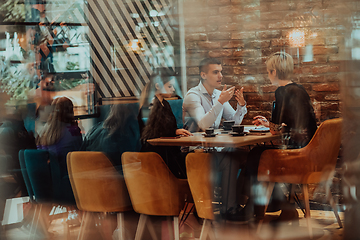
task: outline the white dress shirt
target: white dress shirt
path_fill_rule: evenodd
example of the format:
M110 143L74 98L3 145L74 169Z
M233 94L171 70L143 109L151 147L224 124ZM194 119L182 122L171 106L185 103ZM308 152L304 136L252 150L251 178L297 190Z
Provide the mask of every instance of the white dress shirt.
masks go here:
M200 81L199 85L190 89L187 93L184 99L183 104L183 115L185 118L185 125L189 127L189 131L197 131L201 129L204 130L207 128L212 127L218 129L222 118L226 120L235 120L235 124L241 124L242 120L247 112L246 104L245 106L240 106L237 102L237 108L236 112L228 102L222 104L218 101L221 91L214 89L211 97L203 85L201 81ZM190 122L191 120L195 120L197 127L188 122Z

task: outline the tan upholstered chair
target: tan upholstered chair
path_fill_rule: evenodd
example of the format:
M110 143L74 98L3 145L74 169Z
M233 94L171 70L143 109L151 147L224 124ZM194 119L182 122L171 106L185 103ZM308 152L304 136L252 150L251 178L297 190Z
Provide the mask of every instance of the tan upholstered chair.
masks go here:
M85 231L88 226L92 214L102 212L118 212L117 219L118 219L119 239L125 240L123 211L124 212L132 209L131 203L123 177L119 174L105 154L101 152L70 152L67 156L67 163L69 176L78 209L86 212L80 227L79 239L83 239Z
M189 153L186 158L186 167L187 171L188 181L195 205L197 212L198 216L204 219L202 228L200 236L200 240L206 240L208 235L211 240L215 240L215 235L211 226L211 221L214 220L214 213L212 201L213 201L213 188L211 180L211 153Z
M179 224L178 217L185 204L185 201L191 201L191 195L187 180L177 179L170 171L159 154L152 152L125 152L122 156L123 171L126 183L130 196L133 207L136 212L141 214L138 225L135 238L137 240L141 239L146 223L154 240L156 237L150 221L147 221L147 215L160 216L172 216L174 221L174 231L175 239L179 240ZM172 233L172 228L169 228L169 232Z
M325 120L318 128L308 145L300 149L290 149L286 150L278 149L273 149L264 151L261 156L258 171L258 181L269 182L267 193L267 202L268 204L275 182L297 184L302 184L302 188L304 196L305 206L305 213L307 220L309 233L312 238L312 230L310 220L310 211L308 191L308 184L312 184L327 181L333 176L341 142L341 137L342 119ZM336 205L330 192L328 192L328 198L333 209L340 228L342 224L338 214ZM267 207L266 205L265 212Z

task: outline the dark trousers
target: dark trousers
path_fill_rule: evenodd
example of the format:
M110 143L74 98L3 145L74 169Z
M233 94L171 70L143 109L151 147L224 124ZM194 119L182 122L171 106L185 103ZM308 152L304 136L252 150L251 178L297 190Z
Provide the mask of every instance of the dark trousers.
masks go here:
M239 169L244 166L246 159L247 155L247 151L240 149L224 148L222 151L213 153L213 163L212 161L214 172L213 170L214 177L213 175L214 182L216 182L217 176L221 175L221 183L220 183L222 195L222 203L221 212L224 212L230 208L235 206L239 203L239 199L238 195L239 189L238 181L237 181Z

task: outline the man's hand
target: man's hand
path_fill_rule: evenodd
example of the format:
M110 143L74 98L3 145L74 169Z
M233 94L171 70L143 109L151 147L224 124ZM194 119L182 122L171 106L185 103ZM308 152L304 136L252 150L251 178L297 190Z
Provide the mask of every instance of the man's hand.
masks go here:
M232 87L228 89L227 88L227 87L225 83L223 90L222 90L218 100L221 104L225 104L223 103L227 102L233 97L235 89L235 86Z
M235 98L240 106L245 106L246 102L244 98L243 93L244 88L242 87L240 90L236 90L235 93Z
M256 116L255 115L254 120L252 123L257 126L262 125L266 127L269 127L269 121L263 116Z
M183 129L177 129L176 132L177 137L178 135L185 136L192 136L193 134L187 130Z

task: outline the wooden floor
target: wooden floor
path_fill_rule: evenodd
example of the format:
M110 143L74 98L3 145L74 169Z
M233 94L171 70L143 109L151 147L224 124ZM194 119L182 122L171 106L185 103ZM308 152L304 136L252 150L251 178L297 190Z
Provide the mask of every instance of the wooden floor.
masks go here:
M294 226L290 223L283 224L276 226L271 225L267 222L275 217L278 212L267 216L259 233L256 233L256 228L255 224L249 223L245 224L235 223L221 223L215 222L213 225L217 239L226 240L239 239L243 240L252 239L262 239L266 240L275 239L310 239L308 233L306 219L303 218L302 212L298 209L300 218L299 224ZM30 235L29 227L23 226L15 226L3 228L1 239L13 240L32 239L74 240L77 239L80 227L79 225L68 225L66 221L67 216L63 214L63 218L58 218L53 220L48 230L50 237L44 237L39 230L36 234ZM332 211L311 210L311 220L314 237L312 239L327 240L338 240L343 239L343 229L340 229ZM100 214L91 223L92 227L86 231L85 238L91 240L95 239L116 240L112 237L113 232L116 227L116 214ZM199 236L201 226L196 222L195 218L190 218L180 231L180 240L196 240ZM134 239L138 217L137 213L129 212L125 214L126 239ZM166 219L153 217L152 220L159 239L165 240L170 239L168 236ZM148 232L146 230L142 239L151 239ZM343 220L343 213L339 213L342 220Z

